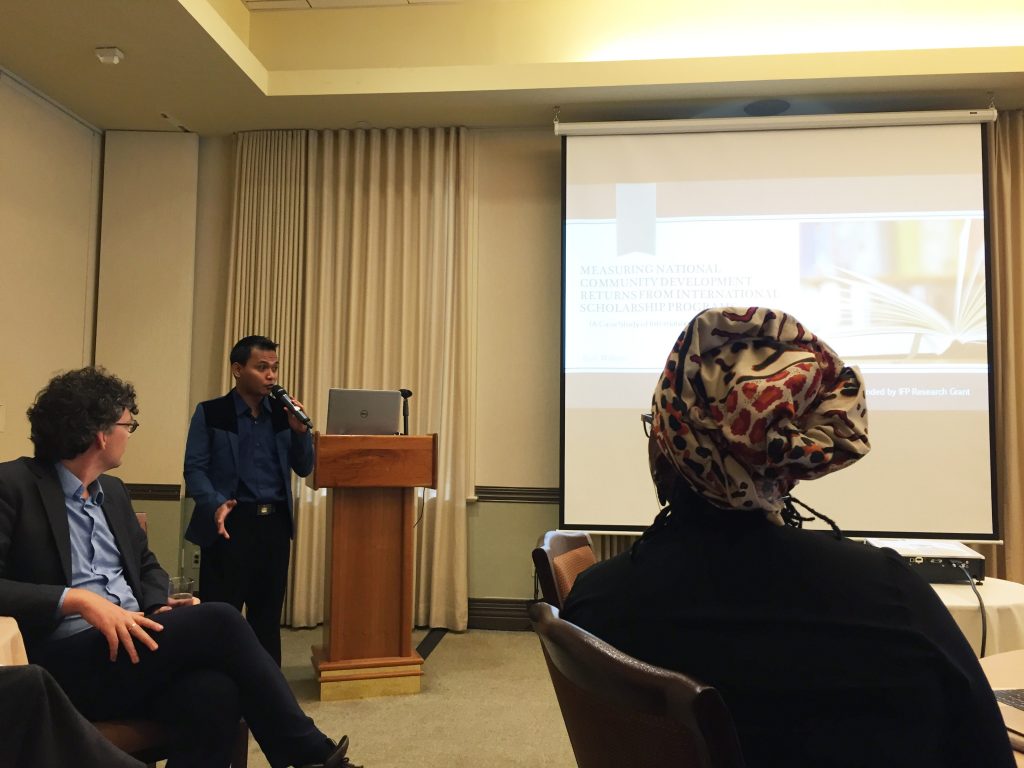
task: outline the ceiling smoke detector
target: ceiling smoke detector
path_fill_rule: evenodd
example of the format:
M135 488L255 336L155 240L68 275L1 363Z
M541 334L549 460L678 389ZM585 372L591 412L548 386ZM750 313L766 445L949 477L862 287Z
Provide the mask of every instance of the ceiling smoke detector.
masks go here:
M108 46L106 47L99 47L95 48L95 53L99 61L104 64L116 65L122 61L125 57L123 52L117 47Z

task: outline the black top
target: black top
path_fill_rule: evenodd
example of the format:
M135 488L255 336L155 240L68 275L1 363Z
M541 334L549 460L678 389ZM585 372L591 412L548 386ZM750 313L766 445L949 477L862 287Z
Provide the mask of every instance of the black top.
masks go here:
M953 768L1008 768L1015 764L1002 719L986 679L968 643L935 592L892 551L836 538L834 534L771 525L761 512L726 512L691 508L653 530L631 551L592 567L579 576L561 615L625 652L655 665L683 672L720 690L734 717L747 765L795 768L946 766Z

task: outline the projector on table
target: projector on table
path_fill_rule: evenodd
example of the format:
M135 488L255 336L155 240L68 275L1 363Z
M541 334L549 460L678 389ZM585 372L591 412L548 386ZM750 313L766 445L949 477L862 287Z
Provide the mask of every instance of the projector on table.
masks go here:
M914 570L930 583L968 583L968 578L964 570L977 582L984 582L985 557L958 541L906 539L866 538L866 542L877 547L885 547L895 550L908 564Z

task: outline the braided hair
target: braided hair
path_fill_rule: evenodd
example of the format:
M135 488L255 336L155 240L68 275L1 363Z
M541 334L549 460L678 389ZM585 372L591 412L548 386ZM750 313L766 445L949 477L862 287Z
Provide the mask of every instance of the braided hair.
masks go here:
M819 512L790 494L783 498L784 506L780 514L785 525L796 528L801 529L804 522L809 522L816 518L828 524L838 540L844 538L844 534L835 521L826 515ZM802 516L795 507L795 503L810 512L813 517Z

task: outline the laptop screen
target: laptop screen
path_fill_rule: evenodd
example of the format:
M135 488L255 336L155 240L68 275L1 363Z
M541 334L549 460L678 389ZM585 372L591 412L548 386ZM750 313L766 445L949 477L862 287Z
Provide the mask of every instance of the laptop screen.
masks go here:
M396 390L329 389L326 434L343 435L347 434L370 435L398 435L401 409L401 393Z

